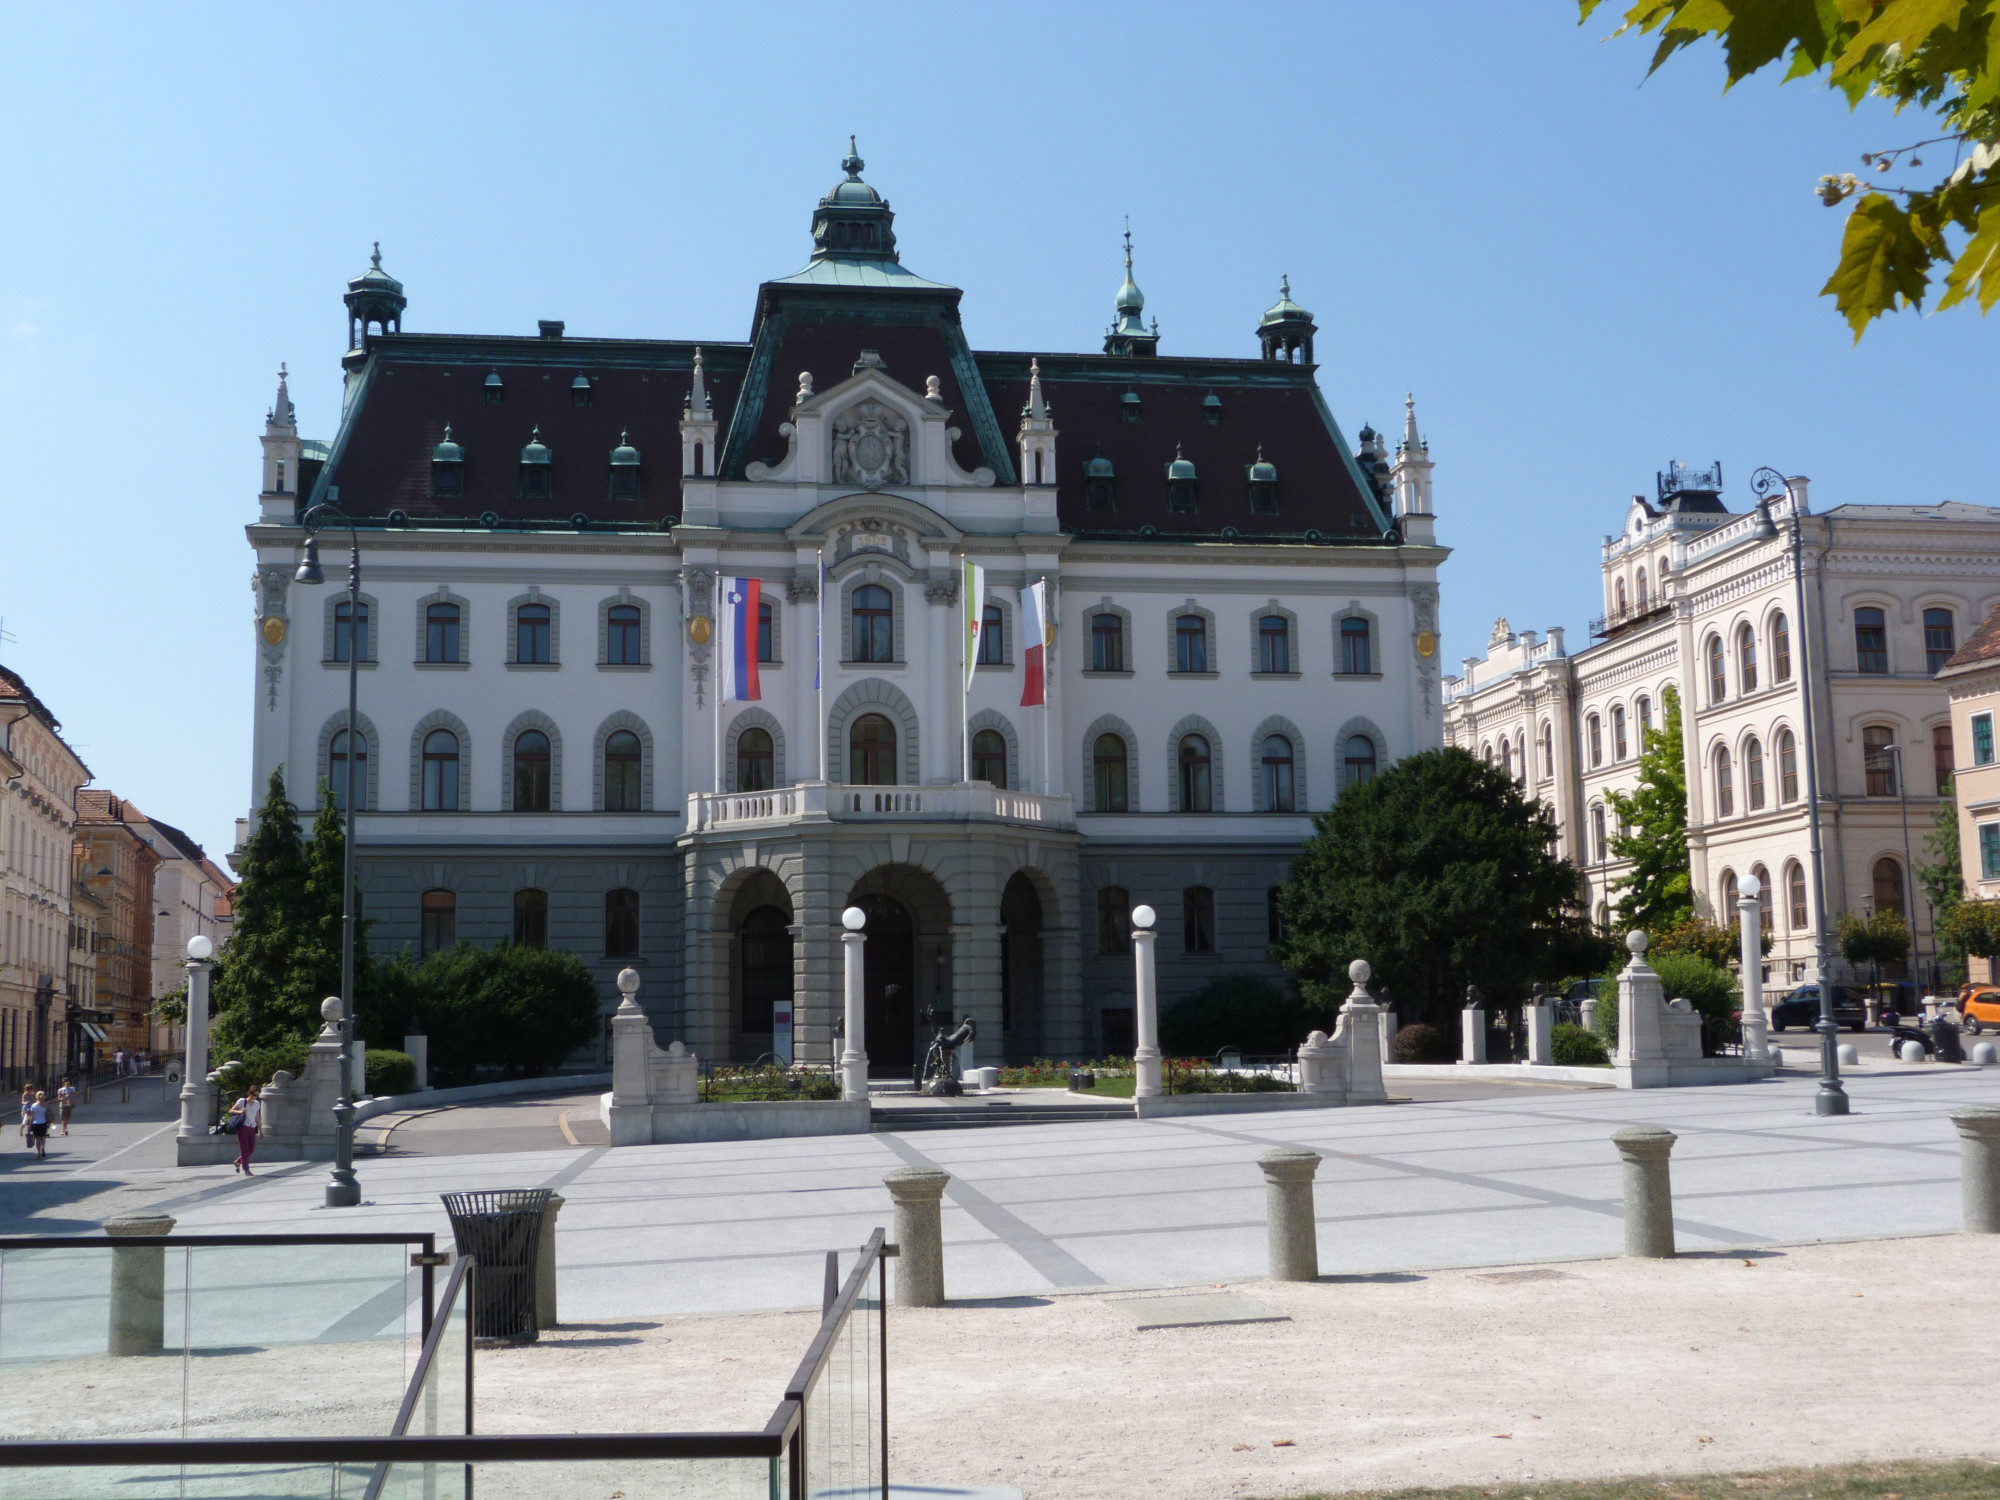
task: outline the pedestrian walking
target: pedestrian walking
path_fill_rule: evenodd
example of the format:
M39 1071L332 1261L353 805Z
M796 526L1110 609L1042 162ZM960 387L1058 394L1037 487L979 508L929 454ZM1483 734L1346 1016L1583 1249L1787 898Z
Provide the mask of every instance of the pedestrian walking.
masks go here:
M68 1136L77 1096L77 1091L70 1077L65 1076L57 1093L57 1100L62 1136Z
M258 1129L260 1128L262 1107L259 1086L251 1085L245 1094L234 1103L230 1112L237 1120L236 1134L239 1144L239 1151L234 1170L251 1176L250 1161L255 1149Z
M30 1086L23 1089L20 1102L20 1133L24 1147L31 1145L30 1126L30 1113L34 1098L34 1089Z
M121 1048L114 1051L114 1076L124 1077L126 1069L125 1065L126 1057L125 1050Z
M29 1133L38 1157L46 1157L46 1143L49 1127L49 1111L46 1093L36 1090L28 1109Z

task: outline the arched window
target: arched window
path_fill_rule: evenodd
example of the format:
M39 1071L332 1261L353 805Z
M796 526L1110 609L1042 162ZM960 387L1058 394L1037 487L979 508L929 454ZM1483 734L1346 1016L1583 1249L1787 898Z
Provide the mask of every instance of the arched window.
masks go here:
M607 737L604 747L604 803L606 811L641 811L641 742L636 734L628 730L619 730Z
M1214 891L1207 886L1192 886L1183 890L1184 951L1193 954L1214 953L1216 945Z
M1759 883L1758 899L1760 932L1773 932L1773 883L1766 868L1760 864L1753 866L1752 873Z
M1771 616L1769 631L1774 682L1782 683L1791 680L1791 650L1788 619L1782 611Z
M452 891L433 888L422 893L420 905L419 957L452 947L456 941L456 898Z
M462 617L460 607L452 603L433 603L426 607L425 630L425 661L432 663L454 663L461 660L461 637Z
M525 888L514 892L512 940L517 945L535 948L545 948L547 943L548 899L545 891L534 888Z
M740 792L758 792L771 789L775 783L775 756L773 739L769 731L752 725L739 732L736 744L736 789Z
M457 736L448 730L437 729L430 732L422 743L421 793L422 810L457 810L460 805L459 786L460 748Z
M1719 704L1725 701L1727 693L1725 648L1720 637L1711 635L1705 644L1711 704Z
M870 584L855 589L851 601L852 625L852 661L868 663L893 661L893 613L892 596L886 587Z
M358 615L352 600L341 600L336 603L334 613L333 661L346 662L352 659L366 661L370 659L368 647L369 605L365 602L358 604Z
M1620 578L1615 583L1615 598L1614 615L1622 618L1627 612L1627 591L1624 579Z
M1889 671L1885 614L1881 608L1864 607L1856 609L1854 619L1858 671L1871 674L1887 674Z
M1644 750L1644 737L1652 728L1652 706L1650 698L1644 694L1635 699L1634 710L1640 734L1640 749Z
M1753 735L1746 741L1744 749L1746 801L1749 811L1760 811L1765 806L1765 776L1764 753L1760 740Z
M770 601L760 601L758 609L757 636L757 660L761 663L775 662L775 630L774 607Z
M348 784L348 732L344 729L335 732L330 742L328 766L330 794L335 807L345 810ZM356 734L352 776L356 811L366 810L368 806L368 747L366 735Z
M1935 792L1938 797L1953 796L1953 778L1955 766L1953 734L1951 724L1934 725L1932 732L1933 748L1933 764Z
M773 1005L791 1000L794 986L793 944L788 915L781 907L767 905L756 908L745 917L741 929L742 1029L748 1035L768 1035L774 1031Z
M1720 907L1717 917L1719 924L1726 926L1733 925L1736 920L1736 907L1740 892L1738 880L1733 871L1725 868L1720 879Z
M1594 713L1587 716L1586 725L1586 736L1589 761L1592 767L1600 766L1603 759L1601 725L1599 716Z
M1008 785L1008 757L1005 739L998 731L989 728L977 731L973 737L971 749L972 780L986 781L996 788L1005 790Z
M1902 865L1894 857L1884 856L1874 863L1871 873L1873 903L1876 913L1892 913L1899 917L1906 917L1905 898Z
M1289 620L1283 615L1266 615L1259 618L1258 629L1258 671L1264 673L1289 673L1291 669L1289 646Z
M1295 811L1293 747L1284 735L1271 735L1264 739L1261 749L1261 766L1265 811L1289 813Z
M1642 567L1637 571L1636 596L1638 609L1643 612L1649 607L1649 587L1648 572L1646 568Z
M1628 755L1628 743L1625 708L1621 705L1614 705L1611 710L1613 757L1615 762L1622 762Z
M1756 691L1758 679L1755 635L1750 625L1746 623L1739 627L1737 634L1737 649L1740 692L1746 695Z
M1369 675L1373 674L1370 622L1364 618L1349 615L1340 621L1341 674L1346 675Z
M513 810L519 812L542 812L550 810L551 750L549 738L540 730L528 729L516 735L513 748Z
M1866 795L1881 797L1897 796L1897 778L1898 760L1892 727L1879 726L1864 726L1862 733Z
M1121 886L1100 887L1097 893L1097 951L1102 954L1122 954L1130 951L1130 892Z
M1544 720L1541 726L1540 748L1541 754L1541 779L1546 780L1551 779L1555 773L1552 726L1549 721Z
M1185 673L1204 673L1208 671L1207 624L1205 617L1197 614L1184 614L1177 617L1175 629L1176 657L1175 671Z
M1943 669L1955 652L1955 635L1953 615L1948 608L1926 608L1923 613L1927 673L1934 675Z
M634 889L620 888L606 891L604 907L604 952L607 957L625 957L637 955L640 949L639 934L639 893Z
M1592 805L1590 813L1592 861L1601 864L1606 861L1606 828L1604 810L1602 804Z
M897 738L895 729L888 719L878 714L867 714L856 720L849 729L850 765L850 782L857 785L895 785L899 780L896 763Z
M1806 930L1809 924L1806 877L1802 866L1798 861L1790 861L1786 868L1786 885L1788 897L1789 930L1796 932Z
M1178 749L1178 766L1181 812L1206 813L1212 811L1211 752L1207 739L1199 734L1188 734L1181 739Z
M1355 735L1348 738L1343 751L1343 790L1371 780L1376 773L1377 765L1376 745L1367 735Z
M1266 897L1267 915L1267 943L1276 944L1285 941L1289 933L1282 906L1283 886L1267 887Z
M552 612L548 604L521 604L516 611L516 662L524 664L547 664L551 662L552 635L551 630Z
M1494 755L1492 745L1489 743L1482 748L1481 757L1484 763L1490 766L1494 763Z
M1731 754L1726 746L1718 746L1714 755L1716 814L1719 818L1734 815L1734 793Z
M978 648L977 662L981 665L1004 665L1004 618L1001 606L989 604L983 609Z
M1529 780L1530 770L1525 731L1517 731L1515 741L1515 763L1518 769L1518 780L1524 784Z
M1127 751L1124 739L1120 735L1107 733L1098 736L1093 746L1094 811L1118 814L1127 811Z
M1123 617L1114 613L1105 612L1093 615L1091 625L1091 670L1101 672L1121 672L1125 670L1125 656L1123 644Z
M641 644L641 610L635 605L614 605L607 610L606 662L615 665L638 665L643 663Z
M1780 789L1781 803L1790 803L1797 800L1799 795L1799 772L1796 741L1792 731L1785 729L1780 731L1777 742L1778 750Z
M1503 736L1500 742L1500 767L1503 773L1511 778L1514 774L1512 742Z

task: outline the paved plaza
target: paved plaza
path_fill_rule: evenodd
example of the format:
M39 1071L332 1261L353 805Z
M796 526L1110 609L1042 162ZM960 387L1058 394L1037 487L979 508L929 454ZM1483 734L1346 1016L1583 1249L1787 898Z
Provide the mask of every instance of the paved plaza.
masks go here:
M463 1188L551 1187L567 1200L560 1221L561 1298L565 1320L816 1306L827 1249L856 1246L891 1214L882 1176L897 1166L937 1164L953 1175L943 1208L949 1294L956 1298L1032 1294L1058 1289L1191 1285L1259 1277L1265 1268L1264 1188L1254 1158L1275 1144L1321 1151L1317 1204L1322 1270L1345 1274L1553 1260L1616 1253L1622 1244L1620 1168L1609 1135L1627 1123L1662 1123L1680 1134L1672 1165L1678 1235L1684 1248L1948 1232L1959 1227L1958 1148L1947 1112L1961 1103L2000 1104L2000 1071L1936 1068L1864 1074L1849 1081L1855 1112L1843 1119L1814 1116L1812 1079L1794 1074L1762 1084L1638 1093L1533 1089L1449 1102L1187 1119L916 1132L781 1141L372 1158L361 1163L366 1205L350 1212L320 1209L325 1164L276 1164L248 1183L222 1169L66 1175L64 1200L45 1214L68 1229L100 1202L165 1207L187 1232L261 1232L302 1228L447 1229L438 1194ZM45 1217L38 1209L19 1228L32 1232Z

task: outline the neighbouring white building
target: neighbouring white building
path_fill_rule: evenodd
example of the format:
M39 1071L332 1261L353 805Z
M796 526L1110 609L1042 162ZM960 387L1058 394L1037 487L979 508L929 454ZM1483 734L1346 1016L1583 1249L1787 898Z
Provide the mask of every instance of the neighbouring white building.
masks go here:
M183 987L186 978L185 963L188 941L198 934L209 937L219 952L233 931L232 896L236 883L208 856L202 846L182 830L126 804L126 820L162 860L151 877L154 906L150 968L152 997L156 1000ZM151 1023L151 1051L162 1056L182 1048L184 1028L154 1019Z
M574 950L595 967L608 1013L617 970L637 966L655 1029L711 1058L750 1060L778 1046L775 1018L796 1010L796 1056L827 1061L839 1002L839 915L851 903L867 910L868 1049L879 1072L907 1071L933 1002L979 1020L981 1057L1076 1056L1131 1047L1130 908L1159 909L1162 994L1171 999L1226 971L1267 971L1278 888L1316 808L1441 734L1430 457L1409 413L1397 452L1364 427L1351 447L1315 385L1313 318L1284 290L1231 358L1165 357L1127 263L1101 353L974 351L959 320L960 290L916 276L896 259L892 214L852 156L815 212L810 263L760 286L746 342L575 338L551 320L532 338L403 332L404 289L376 264L350 284L346 396L330 443L301 439L284 382L267 425L256 556L254 805L275 766L307 807L358 758L358 881L378 948L515 940ZM752 629L759 698L717 706L718 578L757 580L763 605ZM363 603L348 620L344 528L327 524L323 588L295 584L308 508L330 501L357 520ZM1046 703L1030 706L1021 594L1040 582L1050 596ZM966 674L959 594L967 560L986 568L977 663ZM343 733L350 654L361 671L359 733Z
M1563 853L1583 869L1588 911L1607 924L1625 866L1608 849L1617 826L1605 794L1635 788L1644 730L1657 726L1668 688L1681 699L1692 875L1700 914L1729 921L1740 877L1757 875L1774 941L1766 973L1781 988L1816 976L1819 922L1891 908L1909 920L1920 967L1936 957L1929 908L1910 876L1956 764L1950 706L1936 675L2000 597L2000 509L1951 501L1927 505L1847 504L1812 512L1805 478L1768 483L1766 510L1730 513L1721 500L1721 471L1672 467L1659 478L1657 501L1634 497L1601 554L1605 612L1585 649L1571 651L1563 630L1518 633L1499 621L1484 655L1444 682L1446 740L1505 766L1556 812ZM1809 819L1815 782L1825 871L1823 899L1815 900Z

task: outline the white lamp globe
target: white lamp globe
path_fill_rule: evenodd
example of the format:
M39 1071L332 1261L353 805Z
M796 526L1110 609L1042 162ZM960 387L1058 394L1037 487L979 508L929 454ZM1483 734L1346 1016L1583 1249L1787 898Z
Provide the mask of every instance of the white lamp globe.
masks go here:
M1739 883L1739 892L1742 897L1754 899L1760 895L1762 888L1761 881L1754 875L1745 875Z
M186 951L190 960L199 962L208 960L213 955L214 945L209 937L198 934L189 940Z
M1131 919L1135 927L1142 929L1150 929L1156 921L1156 913L1151 906L1142 904L1132 910Z
M845 929L852 932L859 932L864 928L866 921L866 913L857 906L850 906L843 911L841 919Z

